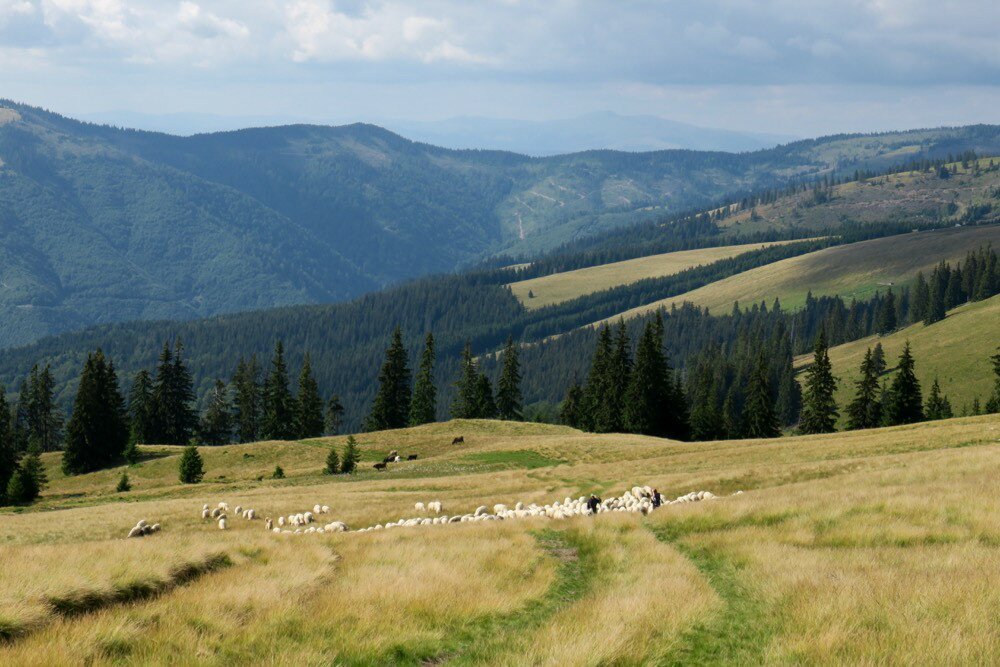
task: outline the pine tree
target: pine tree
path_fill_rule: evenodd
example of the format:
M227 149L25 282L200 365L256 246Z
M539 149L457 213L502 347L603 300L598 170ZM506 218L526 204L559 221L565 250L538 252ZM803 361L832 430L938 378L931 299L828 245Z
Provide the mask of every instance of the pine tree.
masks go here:
M355 438L351 435L347 439L343 455L341 461L341 473L350 474L354 472L360 459L360 455Z
M922 272L918 272L913 304L911 310L912 322L919 322L924 321L928 314L930 307L930 289L924 277Z
M482 419L495 419L497 415L497 407L494 399L491 382L485 374L481 373L477 376L476 385L476 391L473 418Z
M207 408L202 418L199 430L202 442L207 445L222 445L227 444L231 441L232 433L232 414L227 385L220 379L216 379L214 386L209 394Z
M17 455L11 435L11 417L10 408L7 401L5 387L0 384L0 506L6 502L6 490L11 478L17 469Z
M630 432L659 436L675 435L676 423L673 381L662 345L662 326L657 324L657 319L647 322L638 344L629 384L625 394L624 409L624 427Z
M415 426L436 421L436 388L434 376L434 367L436 358L434 337L432 333L428 333L426 339L414 385L409 417L411 425Z
M128 412L130 427L130 445L151 443L154 415L153 392L153 381L148 371L140 370L134 378L128 400Z
M459 376L455 383L455 395L450 410L453 419L467 419L476 417L478 408L479 392L479 376L474 358L472 354L471 344L467 342L463 349L460 363Z
M294 398L289 389L289 381L284 356L283 342L279 340L275 345L270 371L264 383L263 398L262 436L266 439L273 440L293 440L296 435Z
M127 492L131 490L131 485L126 471L123 471L121 477L120 477L116 486L116 493L122 493Z
M248 361L241 358L238 363L232 380L234 400L234 416L236 435L239 442L244 443L253 442L260 439L263 414L263 394L260 378L260 368L256 355L252 355Z
M340 400L339 395L335 394L330 397L327 404L326 415L326 427L328 435L335 435L339 434L343 421L344 407Z
M839 414L834 396L837 381L832 372L832 365L829 359L827 341L825 331L821 330L814 347L814 363L806 370L806 377L802 411L799 430L805 434L830 433L836 431L836 424Z
M329 475L337 474L341 472L340 465L340 460L335 446L331 446L325 463L324 474Z
M878 311L876 329L879 334L884 335L889 334L897 328L897 318L895 296L891 288L882 301Z
M953 413L950 402L947 397L942 395L938 379L935 378L927 399L925 411L926 420L937 420L948 419L952 417Z
M583 389L578 380L574 380L568 389L564 400L561 406L559 416L561 423L574 428L580 428L582 419L581 413L583 398Z
M1000 348L998 348L998 353L990 358L992 364L995 377L995 382L992 394L985 404L986 413L1000 413Z
M23 457L21 462L9 480L6 491L7 502L11 504L29 504L38 498L47 481L37 449L34 449Z
M881 342L877 342L875 346L872 350L872 371L876 378L880 377L887 370L887 364L884 351Z
M29 440L29 444L35 443L41 451L56 451L59 447L62 437L63 419L54 399L54 380L49 364L39 371L37 364L32 368L24 393Z
M514 342L513 337L509 335L503 353L503 361L501 373L498 381L496 397L496 406L499 419L511 421L523 421L523 401L521 389L521 376L518 346Z
M924 315L923 321L925 325L930 325L944 319L946 315L945 298L946 298L947 284L945 274L945 267L943 264L933 272L929 289L927 309Z
M897 372L893 378L884 403L884 424L888 426L918 422L924 419L922 395L920 386L914 372L915 363L908 340L899 359Z
M774 405L770 388L768 367L764 355L760 353L749 379L743 413L743 431L746 437L755 438L770 438L779 436L781 432L774 409Z
M617 382L613 376L615 364L614 353L610 328L605 325L600 328L590 371L584 392L583 427L587 430L600 433L613 431L621 416L615 413L617 402L612 395Z
M369 415L366 421L366 430L373 431L402 428L408 425L411 399L411 378L407 354L402 338L402 330L398 327L394 330L390 345L386 351L385 360L378 378L378 389Z
M607 408L605 412L598 415L602 422L602 432L620 432L625 431L624 417L625 397L630 381L632 368L631 345L625 321L621 318L616 329L614 351L611 360L610 374L608 382L612 388L612 393L607 398L606 404Z
M323 403L317 383L312 374L310 356L306 352L298 383L298 395L295 402L296 416L295 420L299 438L312 438L322 436L324 428Z
M195 396L191 376L183 360L183 347L178 339L173 350L165 343L159 359L153 391L154 416L152 432L150 440L152 444L181 444L189 442L197 426L198 420L193 406Z
M88 355L82 372L71 416L67 425L66 444L63 454L63 470L66 475L74 475L108 467L121 461L128 441L128 432L124 400L120 393L113 364L106 358L101 350Z
M204 476L204 470L203 461L196 446L187 446L183 451L179 464L179 479L182 483L189 484L195 484L201 482Z
M875 428L880 425L882 408L880 398L880 387L873 353L870 347L866 353L860 369L861 377L855 383L856 390L855 397L847 408L848 423L847 428L853 430Z

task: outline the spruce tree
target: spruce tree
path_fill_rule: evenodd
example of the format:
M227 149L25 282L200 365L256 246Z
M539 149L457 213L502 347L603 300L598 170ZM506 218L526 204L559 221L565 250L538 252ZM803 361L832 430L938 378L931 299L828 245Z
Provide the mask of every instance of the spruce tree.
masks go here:
M511 421L523 421L523 413L519 353L519 348L515 344L512 336L508 336L506 344L504 348L502 368L497 387L496 398L496 406L499 419Z
M221 445L228 444L232 437L232 416L228 388L221 379L216 379L215 384L209 394L206 410L202 418L199 431L202 442L207 445Z
M242 443L254 442L260 439L263 415L263 392L260 380L260 366L255 354L246 361L241 358L238 363L232 380L234 417L237 440Z
M855 383L856 390L855 397L847 407L847 428L852 430L876 428L881 424L882 419L881 392L872 349L868 348L860 368L861 376Z
M335 446L331 446L327 456L323 473L329 475L339 474L341 472L340 465L340 460Z
M135 375L129 395L128 406L128 412L130 427L130 444L144 444L152 442L152 433L154 417L153 388L152 378L148 371L142 369Z
M196 446L188 446L184 448L179 464L179 479L182 483L189 484L195 484L201 482L204 476L204 470L203 461Z
M872 357L871 361L872 365L872 371L876 378L879 378L887 370L887 364L883 347L881 342L877 342L875 346L872 350Z
M59 447L62 437L63 419L54 399L54 380L49 364L40 370L37 363L32 369L24 391L29 441L29 445L36 444L40 451L56 451Z
M330 397L327 404L326 413L326 430L329 435L338 435L343 424L344 407L340 400L339 395L335 394Z
M930 309L930 289L928 284L924 277L922 272L918 271L913 303L911 310L912 322L919 322L924 321L927 316Z
M459 376L455 383L455 395L450 410L453 419L466 419L473 418L477 415L479 395L479 376L474 358L472 354L471 344L467 342L463 348L459 370Z
M582 417L581 413L583 400L583 389L578 380L574 379L573 383L568 388L563 402L560 408L559 418L562 424L575 428L581 428Z
M829 359L827 341L825 331L821 330L815 344L813 364L807 369L803 399L803 405L799 427L800 432L807 434L829 433L836 431L836 424L839 414L834 396L837 381L832 372L832 365Z
M17 467L17 455L11 435L11 417L10 408L7 401L5 387L0 384L0 505L5 503L7 486Z
M70 419L67 425L66 444L63 454L63 470L66 475L74 475L108 467L121 461L128 441L128 436L124 400L120 393L113 365L100 350L88 355L82 372Z
M121 477L120 477L116 486L116 493L122 493L127 492L131 490L131 484L126 471L123 471Z
M888 426L918 422L924 419L923 405L921 389L914 371L915 364L909 342L907 340L900 357L897 371L893 378L886 397L884 407L884 424Z
M781 432L774 408L774 404L770 388L768 367L764 355L760 352L749 379L742 417L744 436L752 438L770 438L779 436Z
M891 288L882 301L877 314L877 319L876 330L879 334L884 335L891 333L897 328L897 318L895 296Z
M653 319L646 324L637 346L634 364L632 368L628 387L625 393L624 408L624 427L630 432L664 437L673 433L668 433L676 420L671 413L676 409L673 403L674 385L662 346L661 329Z
M37 448L33 448L29 453L25 455L9 480L6 490L6 499L9 504L29 504L38 498L47 481Z
M990 358L993 368L995 379L993 391L990 397L985 404L986 413L1000 413L1000 348L998 348L998 353Z
M352 434L347 439L341 463L341 473L350 474L356 470L357 464L360 460L360 455L355 438Z
M582 412L582 427L591 431L600 433L612 431L619 418L614 413L617 403L612 396L616 382L613 377L614 367L614 355L610 328L604 324L599 332L590 370L584 392L584 406Z
M624 422L625 395L628 388L631 376L632 366L631 345L624 319L620 319L616 329L614 351L611 360L608 382L612 389L612 393L607 397L606 406L606 411L597 415L602 421L602 432L621 432L626 430Z
M476 385L475 405L472 418L483 419L495 419L497 415L497 408L493 393L491 382L485 374L481 373L477 376Z
M704 360L695 367L689 377L688 392L690 399L690 437L697 441L712 440L724 435L722 417L719 411L718 400L718 394L710 368Z
M298 383L298 394L295 402L296 416L295 420L299 438L312 438L322 436L324 428L323 402L319 392L318 385L312 374L310 355L306 352Z
M925 415L927 420L937 420L948 419L953 416L953 411L950 402L947 397L942 394L938 379L935 378L928 396L925 409Z
M296 435L294 398L289 389L289 381L284 356L283 342L279 340L275 345L270 371L264 383L263 396L262 435L265 439L274 440L293 440Z
M406 350L403 343L401 330L398 326L394 331L390 345L386 351L385 360L378 378L378 389L369 415L366 421L366 430L373 431L402 428L408 425L411 399L411 379Z
M434 337L432 333L428 333L426 339L414 385L409 416L410 424L415 426L436 421L437 400L434 373L434 367L436 358Z
M152 444L183 444L189 442L199 422L194 407L195 396L191 376L183 360L183 347L178 339L172 352L169 343L165 343L160 355L153 390L154 415L152 432L150 440Z

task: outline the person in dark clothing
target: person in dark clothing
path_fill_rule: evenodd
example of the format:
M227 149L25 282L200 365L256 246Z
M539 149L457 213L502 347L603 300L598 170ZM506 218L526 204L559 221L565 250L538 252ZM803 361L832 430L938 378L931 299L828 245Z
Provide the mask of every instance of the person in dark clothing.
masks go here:
M662 503L662 498L660 494L657 489L653 489L652 502L654 509L660 507Z
M597 509L602 501L595 495L593 493L588 500L586 504L588 509L590 513L595 514L597 513Z

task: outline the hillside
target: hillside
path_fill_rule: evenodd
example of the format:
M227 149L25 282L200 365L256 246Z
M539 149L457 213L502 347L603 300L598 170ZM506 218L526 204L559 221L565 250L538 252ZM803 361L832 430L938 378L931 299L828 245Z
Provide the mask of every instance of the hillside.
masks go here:
M334 302L415 276L447 271L499 252L534 255L575 239L670 212L708 205L727 193L751 190L860 169L878 169L909 159L972 150L987 154L1000 153L1000 132L992 125L863 136L836 136L745 154L673 150L644 153L597 151L536 159L509 153L449 150L412 142L370 124L339 127L293 126L180 137L86 124L13 102L0 102L0 267L0 347L21 344L49 334L98 323L136 319L188 318L289 304Z
M846 299L868 300L877 291L886 291L890 286L903 284L915 278L918 271L927 272L942 260L954 263L963 259L968 252L982 246L1000 243L1000 225L934 230L888 237L832 247L765 265L712 283L692 291L625 311L620 315L629 318L659 309L690 302L718 313L728 312L736 301L744 305L765 302L770 306L777 297L785 308L800 308L810 291L815 295L838 295ZM618 320L616 315L604 321Z
M985 403L993 389L995 379L988 359L1000 349L1000 295L984 301L964 305L949 312L945 319L929 326L918 323L883 337L871 337L830 348L830 358L839 381L836 397L843 417L844 408L854 397L855 383L860 376L859 368L867 349L880 342L885 352L888 369L884 379L890 379L906 340L910 342L916 361L916 374L921 383L925 398L934 380L938 378L942 390L949 398L957 415L970 407L976 398ZM808 354L797 360L797 366L804 367L812 360Z
M998 500L992 491L1000 466L1000 419L992 416L869 431L778 440L688 444L631 436L582 434L562 427L463 421L360 437L367 462L394 448L421 457L380 474L366 469L349 480L318 474L329 440L206 448L207 481L189 486L176 484L177 448L145 448L146 460L129 470L134 490L122 495L111 491L118 469L64 480L49 454L51 483L38 509L0 513L0 614L0 661L5 664L97 662L277 662L345 664L534 664L989 663L1000 640L995 586ZM440 500L448 517L498 503L548 503L593 492L607 498L635 484L650 484L671 498L693 490L712 490L720 499L660 508L647 517L625 512L557 520L541 518L301 535L274 535L255 522L231 517L227 531L199 518L202 504L253 507L261 518L301 512L318 503L331 506L325 520L343 520L353 529L420 515L413 503ZM162 532L139 539L122 539L139 518L162 524ZM290 473L284 481L266 478L277 462ZM465 445L449 445L455 435L465 435Z

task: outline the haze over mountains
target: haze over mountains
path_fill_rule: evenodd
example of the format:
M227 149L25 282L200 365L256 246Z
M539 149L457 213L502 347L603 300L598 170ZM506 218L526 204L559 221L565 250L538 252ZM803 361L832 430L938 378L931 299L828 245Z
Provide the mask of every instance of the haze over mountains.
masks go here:
M460 151L419 144L372 125L332 127L298 125L183 137L91 125L13 102L0 102L0 258L0 345L8 346L96 323L140 319L184 319L282 305L338 301L412 277L451 270L496 254L535 255L571 240L667 213L711 204L723 195L860 169L879 169L910 159L973 150L989 154L1000 151L1000 132L994 125L812 140L748 154L672 150L643 153L596 151L540 158L499 151Z

